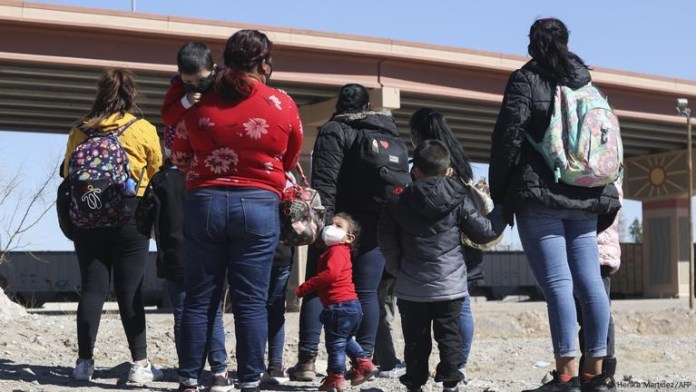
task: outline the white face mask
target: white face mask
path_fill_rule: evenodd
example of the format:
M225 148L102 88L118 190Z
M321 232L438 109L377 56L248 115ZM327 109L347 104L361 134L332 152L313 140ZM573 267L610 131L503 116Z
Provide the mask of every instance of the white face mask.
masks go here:
M327 246L331 246L336 245L343 243L345 238L347 234L345 230L334 225L325 226L322 232L322 239Z

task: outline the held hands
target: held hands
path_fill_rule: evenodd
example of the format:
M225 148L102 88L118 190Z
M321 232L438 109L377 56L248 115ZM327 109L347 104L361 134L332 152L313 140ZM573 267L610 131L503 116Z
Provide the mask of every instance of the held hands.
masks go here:
M504 208L502 204L496 204L493 210L486 216L491 222L495 232L498 234L502 233L504 230L506 225Z
M307 293L305 291L303 287L306 286L303 284L299 286L298 286L295 291L295 295L299 298L300 298L304 297Z

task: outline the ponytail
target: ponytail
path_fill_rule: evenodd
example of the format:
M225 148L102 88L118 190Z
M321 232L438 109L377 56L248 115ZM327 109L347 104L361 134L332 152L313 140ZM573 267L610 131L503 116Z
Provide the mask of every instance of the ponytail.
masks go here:
M568 49L568 45L569 31L563 22L555 18L543 18L535 21L530 29L529 37L530 41L528 49L529 53L554 81L562 81L573 74L573 67L570 61L571 53ZM581 59L577 58L581 64L584 64Z
M215 86L215 90L219 95L225 99L235 101L248 97L252 93L253 83L251 77L248 73L253 71L263 64L264 61L269 62L271 55L272 43L265 34L257 30L240 30L231 36L228 40L225 47L223 55L224 61L226 68L216 80Z
M215 87L218 94L223 98L227 100L236 101L246 98L250 95L253 87L253 83L248 75L240 69L226 67L218 78Z

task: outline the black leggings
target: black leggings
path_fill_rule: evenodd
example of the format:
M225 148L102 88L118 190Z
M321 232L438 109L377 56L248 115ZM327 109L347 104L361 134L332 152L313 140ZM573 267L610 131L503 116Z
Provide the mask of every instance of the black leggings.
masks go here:
M79 358L91 360L104 302L109 292L112 272L115 296L118 302L121 319L125 332L133 361L147 359L145 314L142 294L142 287L149 246L149 240L137 231L135 224L132 220L128 225L118 228L82 230L76 229L74 235L74 243L81 274L81 293L77 314L77 327Z

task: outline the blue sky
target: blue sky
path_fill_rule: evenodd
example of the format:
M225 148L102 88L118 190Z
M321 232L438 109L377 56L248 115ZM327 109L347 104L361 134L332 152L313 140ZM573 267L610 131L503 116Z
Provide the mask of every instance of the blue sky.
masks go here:
M696 54L693 50L693 17L696 13L696 0L635 1L621 0L605 1L589 0L581 2L551 0L499 1L436 0L424 1L408 0L352 1L313 0L246 2L223 0L168 0L136 0L136 12L142 12L222 20L237 22L372 36L520 55L526 55L527 35L530 24L539 17L554 16L563 20L571 30L570 47L591 65L696 81ZM64 151L66 136L10 132L0 132L0 182L18 171L21 177L21 195L28 195ZM73 247L59 232L54 212L52 210L40 225L23 237L24 249L41 250L69 250ZM129 11L131 7L131 0L65 0L38 2ZM628 222L641 215L640 203L628 201L624 209ZM15 209L6 205L0 209L0 222ZM479 164L474 166L479 175L485 175L487 167ZM517 242L516 234L508 232L506 242Z

